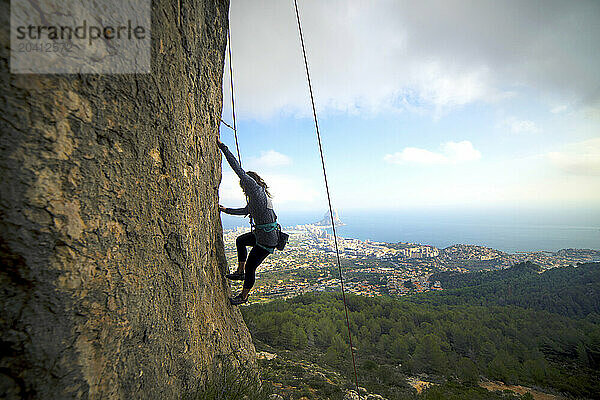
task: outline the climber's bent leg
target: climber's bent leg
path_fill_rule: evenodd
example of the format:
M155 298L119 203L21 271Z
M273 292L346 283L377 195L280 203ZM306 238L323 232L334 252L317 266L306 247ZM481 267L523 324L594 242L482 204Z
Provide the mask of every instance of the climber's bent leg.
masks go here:
M244 266L246 262L247 254L246 246L256 246L256 240L255 236L253 232L249 232L239 236L236 240L236 244L238 259L238 266L237 273L244 273Z
M249 255L245 266L245 270L244 289L250 290L253 286L255 281L255 273L256 269L264 260L270 253L263 248L258 246L254 246L251 250Z
M244 278L244 285L242 290L240 294L235 297L230 299L231 305L239 305L245 303L249 297L249 293L255 281L255 272L258 266L270 253L270 252L259 246L254 246L250 252L246 264L246 272Z

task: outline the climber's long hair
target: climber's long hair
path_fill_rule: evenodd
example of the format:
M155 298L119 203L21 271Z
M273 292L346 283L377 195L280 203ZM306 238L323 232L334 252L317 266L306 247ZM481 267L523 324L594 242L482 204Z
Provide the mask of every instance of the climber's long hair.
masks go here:
M268 185L265 182L257 173L252 171L248 171L247 174L249 176L258 183L258 185L262 187L267 195L267 196L272 197L268 189Z

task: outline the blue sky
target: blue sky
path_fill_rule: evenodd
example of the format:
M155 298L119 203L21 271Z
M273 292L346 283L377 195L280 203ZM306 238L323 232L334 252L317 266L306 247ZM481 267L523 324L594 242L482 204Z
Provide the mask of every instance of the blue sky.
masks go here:
M299 1L334 207L340 210L435 208L597 208L600 201L600 60L596 42L600 34L600 2L511 1L501 2L320 1ZM238 131L244 167L262 175L272 188L277 209L286 211L325 210L324 186L292 1L231 1L231 28ZM237 181L225 163L220 193L222 204L233 206L244 203ZM223 120L231 122L228 64L224 75ZM234 151L233 132L221 125L221 139Z

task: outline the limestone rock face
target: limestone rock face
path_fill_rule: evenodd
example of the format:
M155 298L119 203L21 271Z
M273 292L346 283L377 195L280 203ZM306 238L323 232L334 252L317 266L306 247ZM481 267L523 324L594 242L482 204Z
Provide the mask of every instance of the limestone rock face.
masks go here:
M152 0L152 73L133 75L10 75L9 70L9 36L6 28L0 31L0 101L3 109L0 119L0 339L0 398L91 399L181 398L201 387L221 361L234 366L254 364L255 351L240 312L228 304L229 287L223 277L226 266L218 208L218 188L221 176L221 157L216 145L222 100L221 90L229 1L196 0L184 1ZM0 14L3 26L9 26L9 0L2 0Z

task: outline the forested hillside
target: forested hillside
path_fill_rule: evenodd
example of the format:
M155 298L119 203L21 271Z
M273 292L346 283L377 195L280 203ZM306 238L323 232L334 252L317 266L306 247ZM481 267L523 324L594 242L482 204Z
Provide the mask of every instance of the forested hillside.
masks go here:
M454 289L446 293L437 293L411 298L373 298L348 296L352 334L357 351L360 383L368 389L392 398L408 398L410 391L403 380L409 375L424 374L447 384L436 387L437 391L451 390L465 393L482 379L487 379L541 388L546 391L587 398L598 398L600 394L600 326L593 314L582 312L583 306L570 306L567 315L561 315L562 303L549 301L535 302L533 298L556 299L554 292L570 293L571 282L584 287L597 285L597 281L587 282L596 272L597 264L539 275L533 265L522 265L497 275L464 276L462 283L455 277L451 277L456 287L472 282L486 284ZM283 301L245 307L244 316L255 339L281 350L291 350L298 356L322 365L328 365L349 376L351 366L343 306L340 296L331 294L310 294ZM520 306L502 302L502 287L512 281L513 292L506 298L514 299ZM598 304L598 291L588 291L589 303L572 300L576 304Z
M440 281L445 290L434 296L427 296L421 297L434 304L510 305L540 310L544 310L566 316L578 318L589 316L598 319L600 312L600 263L589 263L576 266L555 268L542 272L536 265L529 263L522 263L507 269L494 271L477 272L465 274L453 273L440 273L432 275L429 280L433 282Z

